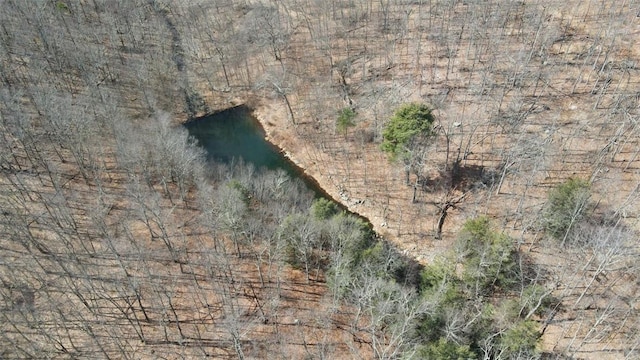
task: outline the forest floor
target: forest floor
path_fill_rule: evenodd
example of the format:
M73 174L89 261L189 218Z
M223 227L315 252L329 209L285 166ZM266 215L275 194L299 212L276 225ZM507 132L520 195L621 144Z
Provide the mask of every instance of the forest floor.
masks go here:
M85 2L47 4L13 1L2 12L2 123L16 129L2 144L3 232L2 276L3 342L9 354L84 357L91 355L180 358L236 356L245 341L247 357L264 358L338 357L371 358L371 345L349 316L356 313L331 301L322 274L308 282L300 272L285 266L268 269L258 253L252 258L236 252L231 243L218 253L215 243L226 240L210 228L217 220L206 217L226 208L221 196L203 182L197 184L198 198L167 185L168 171L179 170L189 179L189 158L164 137L169 133L160 120L174 113L177 123L199 114L243 104L251 107L271 140L337 201L371 221L375 230L408 256L425 265L449 252L464 221L485 215L520 247L524 261L537 265L529 280L545 286L559 302L549 314L539 319L543 351L575 358L602 359L636 358L640 347L640 244L640 30L638 2L560 0L522 1L228 1L194 2L129 1L105 7ZM413 174L406 183L403 165L390 162L379 146L382 129L395 110L406 102L424 102L433 108L438 136L420 157L423 184ZM595 215L581 230L583 238L567 247L544 234L540 220L549 191L573 176L590 182ZM355 124L344 133L336 131L336 116L346 106L356 110ZM106 144L92 130L104 127L115 142ZM188 202L211 201L199 214ZM262 284L259 273L273 271L273 281Z
M434 183L432 188L418 191L415 201L413 187L405 184L402 165L391 163L367 133L374 127L370 108L359 106L359 122L344 135L336 133L332 116L317 120L302 97L295 103L297 125L293 122L281 98L265 99L255 106L254 113L266 131L269 140L283 149L287 156L317 181L325 191L352 211L369 219L377 232L393 242L402 252L424 264L447 252L465 220L480 215L488 215L504 231L514 238L532 261L545 269L550 286L555 286L554 295L562 299L562 310L541 321L545 330L543 349L548 350L573 348L583 358L619 358L634 336L639 306L633 298L638 288L636 267L631 265L639 252L637 242L628 242L610 258L592 249L566 249L545 238L540 229L539 218L549 190L573 176L591 181L597 216L603 218L619 216L630 233L640 234L638 190L640 185L640 147L639 130L634 118L637 107L631 104L629 113L621 114L619 107L623 97L640 87L640 72L637 67L616 71L624 63L640 64L640 49L632 45L640 30L637 22L624 23L618 32L634 35L620 39L607 55L602 66L593 71L591 62L579 61L588 50L589 40L599 36L596 7L583 3L570 15L560 9L549 11L549 23L570 24L568 34L551 43L548 57L534 66L559 72L547 76L543 85L529 83L520 93L531 102L519 128L496 126L494 112L481 96L470 95L474 84L481 82L479 73L464 73L469 61L459 52L450 71L447 58L439 59L427 86L412 80L416 70L409 64L416 48L407 48L406 55L391 71L393 79L407 79L405 101L432 101L446 89L446 105L434 110L440 127L450 132L452 145L450 156L460 155L463 177L457 187L449 189L438 188L438 177L446 158L444 135L439 137L427 162L427 171ZM441 238L435 238L441 208L452 199L454 204L447 213ZM497 74L509 73L509 58L497 61L493 70ZM520 95L509 94L500 102L516 104ZM366 91L354 95L355 103L366 104ZM375 67L375 59L364 65ZM614 70L604 74L605 65ZM631 314L635 320L625 321Z
M615 312L638 312L640 308L632 299L638 288L633 279L619 270L604 281L590 285L589 297L577 299L596 274L585 261L589 254L582 251L559 251L556 245L545 239L534 229L541 203L545 201L548 190L568 177L548 175L528 190L526 199L521 195L524 190L506 182L498 195L492 191L468 192L463 201L447 216L445 229L440 240L435 238L438 215L437 199L428 200L429 193L416 203L412 202L413 190L403 182L403 170L396 164L390 163L376 145L365 146L364 150L352 149L363 144L353 144L354 140L346 140L339 151L323 151L298 133L304 124L293 126L284 106L277 102L269 102L257 107L254 113L266 130L268 140L284 149L286 156L299 166L335 199L352 211L369 219L375 231L394 243L404 254L417 260L424 265L451 250L451 245L464 220L480 214L487 214L502 225L504 230L515 238L529 257L549 272L547 276L557 282L556 294L561 294L567 310L555 315L546 326L542 349L549 351L565 348L590 331L587 319L604 320ZM598 178L607 188L615 181L620 192L610 193L605 189L595 191L603 208L618 203L627 203L629 213L638 214L637 204L621 197L632 193L638 181L637 170L640 163L632 159L633 151L627 151L624 158L618 155L617 161L626 168L599 170ZM603 325L585 343L579 344L580 352L586 358L614 359L621 358L618 349L624 349L629 338L608 338L604 344L598 338L617 331L610 325ZM571 176L589 176L588 170L580 170L581 164L570 167ZM577 151L585 155L590 149L584 145L586 139L576 139ZM524 213L518 220L512 220L509 211ZM564 173L563 164L557 164L557 173ZM566 162L580 162L579 155ZM628 255L632 258L637 252L636 248ZM483 160L482 165L492 164L490 160ZM449 194L441 193L436 195L444 198ZM457 192L455 196L462 196L465 192Z

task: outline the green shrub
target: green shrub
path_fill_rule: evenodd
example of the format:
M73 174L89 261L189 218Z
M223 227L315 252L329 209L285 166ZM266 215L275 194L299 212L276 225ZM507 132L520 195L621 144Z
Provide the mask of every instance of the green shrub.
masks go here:
M374 245L375 245L374 234L371 226L362 220L356 217L343 212L332 218L331 221L338 226L339 231L336 234L336 239L340 248L354 260L354 265L357 265L361 259L363 251Z
M526 317L532 310L534 315L535 314L539 316L543 315L551 308L558 303L558 299L554 298L543 286L537 284L533 284L526 287L522 292L520 300L520 305L522 309L521 316Z
M589 200L591 195L589 182L581 179L570 179L557 187L548 194L548 200L545 208L543 214L542 224L547 233L556 239L561 241L564 246L574 226L582 220L590 208Z
M409 144L420 138L425 139L434 136L433 127L434 118L429 107L424 104L414 103L410 103L402 106L398 109L383 130L383 141L381 145L381 149L389 154L390 158L395 161L399 158L405 158L408 153Z
M477 217L479 218L472 219L465 222L462 229L463 237L466 241L471 242L476 242L485 243L491 240L491 238L493 235L491 228L489 219L485 217ZM468 244L467 247L473 246L477 244Z
M405 284L416 280L407 278L410 274L409 265L405 259L388 243L383 241L376 241L374 245L366 249L362 253L362 263L380 279L392 280L400 284Z
M485 302L479 308L479 313L474 312L470 315L473 317L473 321L468 330L469 342L475 349L493 336L497 327L496 320L496 315L501 309L501 307L496 310L496 306L489 301Z
M346 136L349 127L353 127L355 124L354 119L356 114L350 107L344 107L339 113L336 123L336 127L338 132L342 133Z
M386 250L384 247L382 242L378 241L374 245L363 250L361 255L359 256L363 262L367 263L370 267L376 269L376 273L377 277L381 278L385 278L387 275L385 260L386 256Z
M442 260L437 260L432 264L426 266L420 273L420 285L419 289L421 293L428 295L437 292L445 293L449 292L447 288L454 291L459 282L455 272L455 263L446 259L440 259Z
M468 345L460 345L442 338L441 338L436 342L428 345L421 348L418 352L418 358L422 359L437 360L470 360L477 359L477 355L472 351Z
M332 201L325 198L319 198L314 200L312 204L311 212L314 217L319 220L325 220L330 218L339 213L340 210L336 203Z
M467 221L464 225L458 241L458 248L464 261L463 283L477 295L489 293L492 287L508 289L520 280L520 274L517 262L517 250L512 239L506 235L492 230L488 218L481 217Z
M70 10L67 4L61 1L57 1L59 2L56 2L56 8L61 11L70 12Z
M520 321L514 326L503 333L500 340L500 345L506 358L517 358L517 355L532 354L536 353L536 347L541 336L536 323L533 321Z
M444 318L444 312L440 309L439 309L431 314L428 314L422 317L418 324L416 329L422 343L429 343L435 341L442 336L442 330L446 326Z

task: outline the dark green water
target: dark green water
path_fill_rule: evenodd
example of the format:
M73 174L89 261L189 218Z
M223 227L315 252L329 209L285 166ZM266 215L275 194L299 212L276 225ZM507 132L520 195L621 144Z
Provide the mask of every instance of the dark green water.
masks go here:
M283 152L265 139L265 132L257 120L251 114L250 110L242 105L221 112L193 120L185 125L191 136L197 139L199 143L207 152L209 159L228 164L240 158L246 163L251 163L258 169L267 169L272 170L283 169L293 178L300 178L312 192L316 198L322 197L334 201L341 209L365 222L372 227L370 221L366 218L350 211L343 205L335 200L325 191L319 185L314 179L306 175L304 171L284 156Z
M250 110L242 105L224 111L193 120L184 125L189 132L207 152L209 159L214 161L228 164L235 160L241 159L246 163L253 164L256 169L283 169L292 177L302 179L309 189L313 191L316 197L330 198L326 192L320 188L314 179L304 175L304 171L286 158L280 149L265 140L265 133L258 121L251 114Z
M210 159L224 163L229 163L234 159L242 158L247 163L251 163L257 168L277 169L282 168L290 172L288 161L284 157L279 150L264 139L265 135L259 124L245 107L237 107L194 120L185 125L191 135L197 139L200 145L206 149Z

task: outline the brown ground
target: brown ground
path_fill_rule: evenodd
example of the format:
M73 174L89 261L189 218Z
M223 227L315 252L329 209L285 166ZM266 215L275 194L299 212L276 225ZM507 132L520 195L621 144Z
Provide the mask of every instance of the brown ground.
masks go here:
M414 12L409 16L408 37L394 44L407 49L397 50L390 67L382 69L383 55L374 53L366 60L356 59L348 81L354 84L353 98L358 112L358 124L344 136L335 133L333 112L314 114L315 95L314 84L300 85L293 101L298 125L293 125L281 98L275 97L259 102L254 113L266 130L268 139L279 146L330 194L350 209L370 219L376 231L390 239L404 252L424 263L447 250L463 221L474 216L486 214L518 241L537 263L547 265L548 279L562 299L565 310L556 315L545 331L544 348L568 352L582 358L620 358L637 345L638 307L635 301L637 267L632 264L638 253L637 243L626 244L622 263L593 260L592 251L564 249L542 238L536 221L549 189L570 177L580 177L591 180L598 213L621 215L624 226L636 234L640 231L638 191L640 183L640 128L637 123L640 51L636 45L640 39L640 27L632 8L622 5L617 7L594 1L532 4L526 7L544 8L545 18L540 34L544 55L534 56L530 63L521 65L524 48L519 39L525 36L515 23L506 26L495 49L486 49L484 62L468 56L467 48L472 46L461 42L451 58L429 56L419 68L414 58L417 42L426 49L440 49L438 45L411 31ZM404 184L402 168L389 162L374 142L367 140L367 132L377 133L380 125L373 109L378 106L391 106L392 102L369 98L368 87L377 86L402 98L398 102L423 101L436 106L435 112L441 127L450 131L454 149L460 147L468 152L461 163L469 175L468 182L477 185L476 190L459 188L450 193L441 191L419 192L418 203L412 203L413 189ZM464 200L447 215L442 241L434 239L438 218L438 206L445 200L464 195ZM476 169L494 170L499 180L504 164L509 164L502 184L478 185ZM427 163L428 170L442 168L445 156L444 141L441 135ZM360 82L361 69L387 71L374 85ZM509 72L523 73L521 86L500 88L510 80ZM523 116L518 126L500 123L500 116ZM608 269L606 279L593 282L600 264ZM481 92L476 89L486 81L495 83ZM358 51L358 38L355 34L349 43ZM464 14L467 9L459 4L454 11ZM584 289L588 295L577 300ZM328 108L344 106L334 102Z
M30 236L2 240L3 262L12 266L3 269L2 301L4 341L19 345L25 336L30 341L21 356L93 357L168 358L238 358L233 349L232 331L237 331L246 359L258 359L267 357L296 359L308 357L370 358L367 334L353 328L353 309L331 301L324 279L316 274L308 282L304 274L276 260L257 259L256 255L265 244L256 243L239 259L225 233L204 228L203 213L195 209L195 194L191 193L183 201L178 200L177 189L170 184L171 201L160 186L137 193L140 204L126 191L133 184L109 157L105 158L103 172L88 182L83 181L71 160L57 168L56 177L62 181L55 190L44 174L18 173L0 180L0 188L10 188L9 180L25 184L27 192L4 196L0 203L17 230L22 222ZM45 208L39 199L59 196L68 205L59 208L50 204ZM76 232L54 226L49 221L69 221L74 223ZM164 228L168 241L173 250L159 236ZM47 252L42 253L36 243L46 246ZM141 204L145 204L146 216L140 214ZM58 340L52 343L47 334Z
M235 26L232 41L250 25L244 22L249 10L264 1L235 1L233 6L198 6L207 2L172 2L170 16L194 38L183 38L187 70L176 70L174 41L164 12L140 6L129 27L113 30L105 17L89 15L86 25L98 20L105 34L58 27L56 42L71 52L85 40L97 56L79 56L78 65L94 63L106 55L115 77L111 86L101 73L81 80L77 63L64 64L60 83L30 84L38 79L50 79L34 71L46 67L57 52L42 51L42 59L30 68L28 45L39 49L38 34L19 24L3 40L13 47L9 70L15 82L62 91L86 81L116 88L129 98L134 113L145 117L154 107L184 115L181 88L187 80L213 110L243 103L253 106L270 139L320 183L327 192L353 210L369 218L377 231L393 241L401 250L425 264L448 249L464 219L487 214L545 269L544 278L563 303L554 317L542 320L544 349L588 359L638 357L640 327L637 300L640 162L640 127L638 121L640 62L638 4L631 1L409 1L320 1L286 0L277 2L281 29L286 32L281 61L275 60L269 45L254 39L247 53L228 51L230 89L224 85L219 62L205 33L191 27L217 25L210 19L232 19L232 25L214 29L213 34ZM247 357L262 357L266 353L295 358L324 350L309 344L329 344L327 352L337 358L370 356L342 325L342 313L315 309L326 292L316 283L306 284L295 270L276 273L293 285L278 289L283 296L268 324L254 321L259 302L272 300L273 283L253 297L255 261L227 260L226 267L236 270L239 283L213 280L192 288L195 273L206 273L205 260L212 260L211 239L182 231L193 214L183 203L175 209L165 197L159 200L173 237L197 270L180 268L157 238L152 241L116 170L104 165L105 205L114 207L106 218L115 243L124 255L125 268L107 249L109 234L72 234L74 242L65 242L70 235L43 232L29 215L45 222L72 218L81 225L94 221L88 213L99 210L96 185L85 185L70 161L67 165L57 162L63 190L55 189L44 173L20 172L15 175L29 185L27 191L57 199L56 191L64 191L74 211L47 215L42 207L11 215L27 223L18 239L56 239L68 258L37 257L33 247L12 244L3 248L4 277L16 282L3 287L3 297L3 311L22 327L3 331L3 341L25 344L67 357L81 357L99 350L92 337L115 339L105 353L150 357L233 356L228 328L238 318L239 332L258 341L247 345ZM592 180L598 215L613 215L631 235L628 243L602 249L562 248L542 236L537 221L548 190L573 175ZM401 166L389 163L378 147L380 130L399 103L422 101L432 105L442 131L424 166L434 182L412 203L413 190L404 184ZM444 191L436 180L445 160L444 131L450 134L452 155L460 151L465 177L456 189ZM138 306L129 307L138 280L152 319L142 325L147 343L138 345L131 326L113 326L142 316ZM344 136L335 132L335 114L351 100L358 113L357 125ZM464 196L463 200L448 212L441 241L434 239L439 204ZM281 96L274 93L270 81L283 81L298 124L292 124ZM184 347L179 342L198 332L211 337L211 342ZM143 243L150 273L139 274L137 242ZM507 165L503 184L478 182L480 169L499 178ZM211 310L209 303L220 304L225 290L237 303ZM281 343L276 340L278 332L298 335L298 343ZM98 257L73 257L93 247ZM172 319L177 317L188 320L181 331ZM79 289L74 296L57 289ZM88 294L91 307L78 300ZM172 302L179 315L167 311ZM135 50L141 41L150 47ZM44 20L51 9L42 7ZM75 98L95 96L90 91ZM10 278L28 273L30 278ZM36 303L35 313L26 305ZM120 308L124 315L110 314Z

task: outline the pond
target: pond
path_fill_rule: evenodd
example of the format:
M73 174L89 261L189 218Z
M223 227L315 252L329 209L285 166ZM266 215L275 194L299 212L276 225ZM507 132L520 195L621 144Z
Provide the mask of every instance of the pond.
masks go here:
M284 169L290 177L301 178L308 188L313 191L315 197L332 198L318 185L315 180L304 174L304 171L283 155L282 150L266 140L264 131L257 119L252 116L250 109L244 106L238 106L223 111L196 119L185 124L186 128L189 132L207 152L209 159L223 163L230 163L235 159L241 159L246 163L252 164L258 169L267 169L271 170Z
M301 179L314 194L316 198L322 197L331 200L338 205L341 209L365 222L368 226L373 227L368 219L356 213L352 212L342 204L331 197L327 192L322 189L314 179L305 174L303 170L297 166L286 157L280 149L266 140L264 130L258 121L252 115L250 109L244 106L238 106L210 115L199 118L189 122L185 126L189 132L207 152L209 159L224 163L230 163L235 159L242 158L244 162L253 164L257 169L267 169L271 170L284 169L291 177ZM404 255L399 255L406 261L416 268L421 266L414 260L409 258Z

